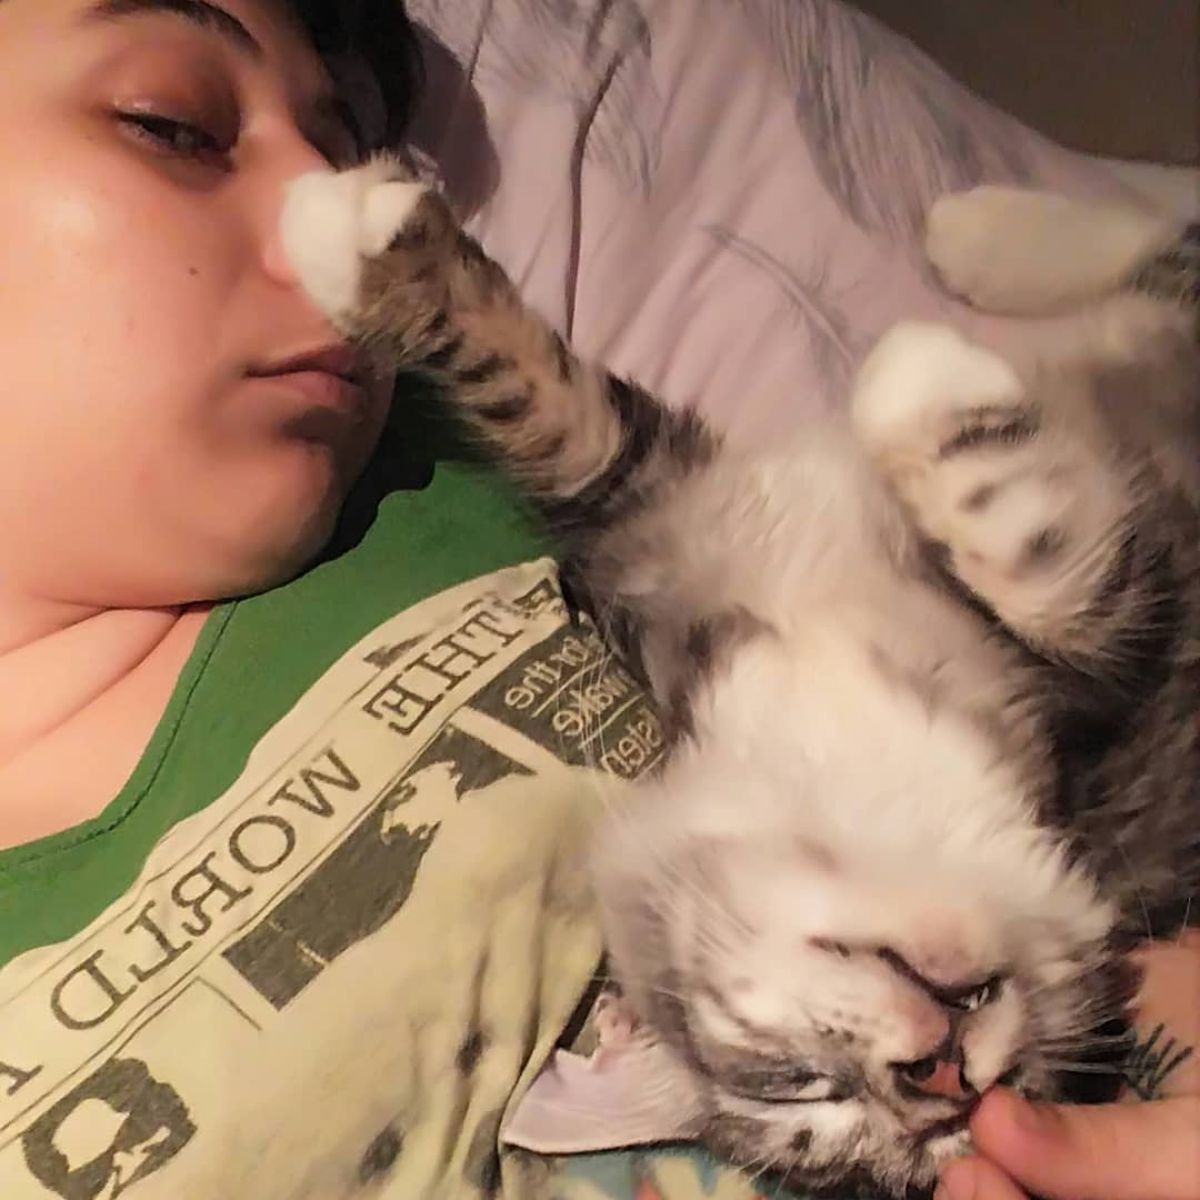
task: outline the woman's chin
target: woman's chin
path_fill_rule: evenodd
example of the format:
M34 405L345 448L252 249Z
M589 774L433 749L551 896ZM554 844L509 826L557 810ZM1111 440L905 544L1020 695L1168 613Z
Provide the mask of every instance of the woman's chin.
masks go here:
M255 593L286 582L300 574L317 560L330 541L337 521L338 509L333 509L306 525L300 536L263 549L261 557L247 565L246 577L239 594Z
M264 519L236 533L213 565L211 590L220 592L211 599L226 599L255 594L286 582L300 574L317 560L333 535L340 509L340 496L338 500L312 507L307 517L288 521Z
M119 607L214 602L253 595L293 579L320 558L334 533L348 486L340 471L312 469L306 469L269 473L264 470L224 479L224 486L206 488L202 503L183 504L153 520L148 535L139 538L117 573L106 581L105 598Z

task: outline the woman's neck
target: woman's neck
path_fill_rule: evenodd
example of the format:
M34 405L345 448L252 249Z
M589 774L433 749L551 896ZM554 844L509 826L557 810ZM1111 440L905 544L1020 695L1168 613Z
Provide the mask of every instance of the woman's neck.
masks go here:
M201 607L87 610L61 605L21 602L0 596L0 695L7 699L0 707L0 848L63 829L96 814L114 797L137 762L157 724L198 635L207 609Z

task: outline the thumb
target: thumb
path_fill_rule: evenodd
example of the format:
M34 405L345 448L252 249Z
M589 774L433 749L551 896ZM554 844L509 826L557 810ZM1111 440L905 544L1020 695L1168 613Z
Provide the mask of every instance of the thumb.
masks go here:
M970 1125L978 1151L1003 1169L1028 1190L1054 1200L1196 1200L1200 1195L1200 1095L1140 1103L1088 1106L1031 1104L1008 1092L997 1090L984 1097Z

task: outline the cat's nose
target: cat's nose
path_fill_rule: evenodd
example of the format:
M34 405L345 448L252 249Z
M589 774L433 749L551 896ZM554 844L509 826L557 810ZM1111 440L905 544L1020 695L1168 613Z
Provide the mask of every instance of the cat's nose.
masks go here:
M914 1092L923 1096L946 1099L959 1103L968 1103L977 1098L978 1093L965 1078L961 1055L951 1058L940 1055L933 1055L913 1061L892 1064L903 1091Z

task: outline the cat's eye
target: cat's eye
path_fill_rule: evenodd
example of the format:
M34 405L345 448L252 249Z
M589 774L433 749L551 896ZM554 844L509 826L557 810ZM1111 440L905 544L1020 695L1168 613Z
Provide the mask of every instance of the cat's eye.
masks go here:
M780 1086L776 1089L772 1089L758 1098L772 1104L831 1102L846 1099L845 1091L833 1077L819 1076L810 1079L806 1082Z
M808 1103L845 1099L845 1090L835 1077L799 1069L790 1071L764 1070L740 1071L728 1081L729 1090L743 1098L771 1104Z
M154 111L132 109L119 111L116 117L133 135L156 150L183 159L225 159L231 148L225 140L196 122L169 116Z
M998 996L1003 984L1003 977L996 975L971 988L952 993L945 993L941 998L947 1006L966 1013L974 1012L993 1002Z

